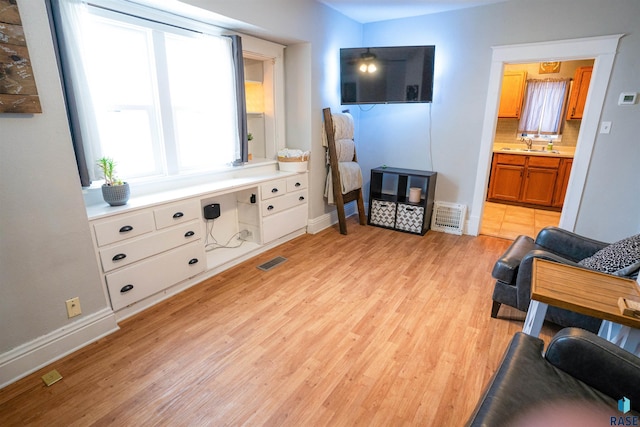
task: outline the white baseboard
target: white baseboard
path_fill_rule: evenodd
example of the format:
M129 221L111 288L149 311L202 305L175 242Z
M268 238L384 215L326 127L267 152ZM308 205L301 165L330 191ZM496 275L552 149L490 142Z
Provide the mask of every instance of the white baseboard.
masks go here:
M465 234L471 235L473 236L477 236L479 235L480 223L480 218L476 216L470 216L466 223L465 228Z
M113 311L108 307L100 311L86 316L68 325L13 349L0 355L0 389L73 352L119 329Z
M337 211L335 210L316 218L308 220L307 232L311 234L315 234L338 223ZM479 229L480 219L477 217L470 217L465 223L463 230L463 234L475 236L479 236ZM348 218L353 215L357 215L357 206L354 201L345 206L345 214ZM365 212L368 212L368 207L365 203Z
M307 221L307 232L310 234L315 234L325 229L330 227L338 222L337 210L333 209L331 212ZM355 202L352 202L345 205L345 214L347 218L353 215L357 214L357 206ZM366 212L366 206L365 209Z

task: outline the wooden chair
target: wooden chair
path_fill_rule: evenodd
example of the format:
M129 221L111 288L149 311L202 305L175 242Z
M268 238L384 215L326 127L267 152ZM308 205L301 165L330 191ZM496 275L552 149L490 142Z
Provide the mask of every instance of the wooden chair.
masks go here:
M329 162L331 171L332 179L333 194L338 214L340 233L346 235L347 233L346 217L344 207L345 204L353 201L357 202L359 221L360 225L366 225L366 219L362 191L362 187L343 194L342 190L339 164L339 160L337 152L333 120L330 108L323 109L325 131L327 140L329 155ZM355 147L352 161L357 162Z

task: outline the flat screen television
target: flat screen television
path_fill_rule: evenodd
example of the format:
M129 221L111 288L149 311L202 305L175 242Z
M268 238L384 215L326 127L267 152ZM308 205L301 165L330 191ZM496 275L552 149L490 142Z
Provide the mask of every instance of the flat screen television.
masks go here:
M433 91L433 79L435 46L425 46L370 47L364 48L340 48L340 69L341 101L342 105L359 104L420 103L432 103Z

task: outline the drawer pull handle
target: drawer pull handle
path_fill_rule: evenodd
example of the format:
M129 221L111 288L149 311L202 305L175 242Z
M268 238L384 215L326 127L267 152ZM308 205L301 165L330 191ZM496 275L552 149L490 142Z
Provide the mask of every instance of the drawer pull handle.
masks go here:
M176 219L180 218L184 216L184 213L180 212L176 212L173 216L174 219Z
M301 201L305 200L305 197L304 196L300 196L299 199L299 201Z
M405 209L406 211L411 212L415 211L415 208L406 207Z
M116 254L112 259L113 262L118 261L123 259L126 258L126 254L122 253L118 254Z
M273 193L277 193L278 191L278 189L276 188L274 188L270 191Z
M272 205L270 205L266 208L269 210L273 210L274 208L274 206Z
M191 237L195 235L195 232L193 231L190 231L186 232L184 236L187 237Z
M296 182L295 185L295 187L300 187L301 185L301 183L300 182Z
M120 291L121 293L125 293L130 291L135 287L131 284L126 284L128 285L123 286Z
M188 264L191 265L193 265L199 262L200 261L196 258L192 258L194 259L189 260Z
M119 231L121 233L125 233L133 230L133 227L129 225L128 225L120 228Z

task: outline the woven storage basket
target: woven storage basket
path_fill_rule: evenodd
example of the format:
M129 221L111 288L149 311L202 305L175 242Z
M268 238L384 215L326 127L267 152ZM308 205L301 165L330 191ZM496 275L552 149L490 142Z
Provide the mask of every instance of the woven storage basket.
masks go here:
M278 156L279 167L281 171L301 172L306 171L308 162L308 156L291 157L284 157Z

